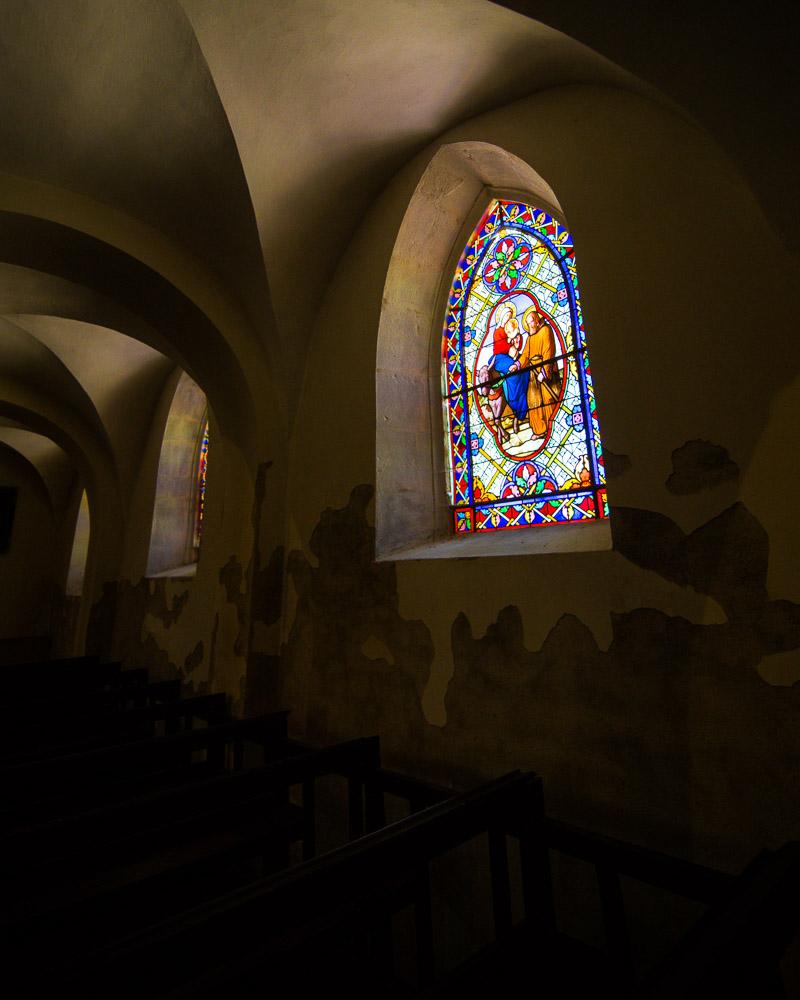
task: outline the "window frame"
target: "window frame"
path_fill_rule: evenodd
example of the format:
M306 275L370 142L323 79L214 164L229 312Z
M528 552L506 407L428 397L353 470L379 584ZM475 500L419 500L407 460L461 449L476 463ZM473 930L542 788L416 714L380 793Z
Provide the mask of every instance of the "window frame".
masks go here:
M512 189L486 186L480 192L459 233L448 260L448 272L441 276L437 302L438 316L435 320L431 335L430 365L431 369L432 427L437 419L433 409L438 409L438 422L443 432L440 436L441 446L434 454L433 467L434 476L438 473L444 490L450 537L492 536L517 532L527 534L538 531L558 532L560 537L546 540L551 544L533 545L524 543L525 550L541 551L569 551L611 547L606 482L602 476L592 480L590 489L595 495L595 505L605 508L605 516L551 524L530 524L482 530L457 531L457 510L474 510L478 503L462 504L451 502L447 483L452 481L450 412L449 399L457 393L443 393L443 375L442 342L453 282L460 260L484 217L495 201L520 203L549 215L572 236L564 214L539 194ZM587 445L591 453L595 451L588 393L579 375L581 409L589 437ZM607 528L598 528L579 539L567 540L558 529L578 530L605 523ZM573 356L580 364L582 351L588 353L588 344L581 345L576 331L573 348L565 352L565 360ZM437 498L438 532L440 538L444 533L439 491L434 484ZM571 300L572 321L577 321L582 311L573 293ZM468 433L470 429L466 396L471 390L464 387L459 391L465 394L465 421ZM591 459L591 468L598 468L596 452ZM493 554L480 551L484 546L475 546L475 555ZM467 379L467 372L462 372L462 378Z
M564 215L548 182L526 162L500 146L474 139L440 145L418 174L398 219L394 241L387 259L376 345L375 380L375 556L376 562L612 549L609 520L548 526L547 530L482 532L460 537L454 533L444 474L445 465L440 362L445 305L459 256L492 198L524 201L539 206L563 223Z

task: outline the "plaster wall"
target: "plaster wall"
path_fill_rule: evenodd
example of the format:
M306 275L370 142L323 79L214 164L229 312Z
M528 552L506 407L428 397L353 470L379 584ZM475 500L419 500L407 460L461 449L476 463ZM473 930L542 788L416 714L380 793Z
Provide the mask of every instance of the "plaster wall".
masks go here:
M127 667L146 667L154 679L181 677L193 693L224 692L231 697L231 709L236 715L244 710L247 655L250 647L249 616L254 537L253 519L247 515L254 507L255 487L252 469L237 443L227 438L211 412L210 417L210 441L203 536L193 577L147 578L143 558L128 563L131 573L106 582L99 600L93 604L87 639L87 651L122 660ZM165 418L154 421L141 470L141 488L132 508L132 536L144 537L145 528L149 528ZM169 385L164 395L171 399L173 394Z
M494 142L529 163L554 190L573 232L603 437L610 456L615 551L374 564L375 360L384 284L395 241L418 182L440 143L429 148L398 174L369 212L340 263L320 310L292 443L287 505L289 561L281 696L298 728L318 740L380 732L389 763L453 782L527 766L543 774L550 810L583 824L735 867L763 845L798 834L800 815L784 807L799 749L795 723L800 688L774 687L763 678L790 684L800 678L798 584L780 550L797 551L797 527L775 511L781 455L786 445L785 419L796 404L798 355L792 331L791 277L797 270L764 220L748 188L704 132L647 100L610 89L575 87L549 91L472 120L440 141ZM726 478L701 468L689 492L668 489L667 482L693 439L717 445L734 467ZM431 441L397 435L410 463ZM754 361L768 343L782 363ZM766 661L778 655L785 657L771 675Z

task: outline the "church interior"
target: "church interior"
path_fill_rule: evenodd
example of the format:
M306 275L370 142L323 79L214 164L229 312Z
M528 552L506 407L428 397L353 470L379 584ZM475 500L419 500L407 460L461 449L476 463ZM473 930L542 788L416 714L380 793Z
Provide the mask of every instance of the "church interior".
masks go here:
M800 997L800 723L800 505L789 497L799 408L800 75L793 3L502 0L4 0L0 7L0 663L4 697L5 924L35 997L68 983L86 997L253 996L271 982L312 997L334 980L356 997L506 995L519 974L549 995ZM440 369L444 309L459 254L494 197L551 211L572 233L605 460L609 521L455 535L450 505Z

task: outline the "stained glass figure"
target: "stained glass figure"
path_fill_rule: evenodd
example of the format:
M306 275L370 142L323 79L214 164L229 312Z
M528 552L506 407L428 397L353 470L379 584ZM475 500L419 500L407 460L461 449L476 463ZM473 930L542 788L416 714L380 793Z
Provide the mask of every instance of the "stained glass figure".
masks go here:
M207 419L204 424L199 444L197 467L197 474L195 518L194 543L195 548L199 547L202 535L206 486L208 449L209 445L209 424Z
M568 231L547 212L517 201L492 200L461 256L450 291L442 339L442 385L447 463L447 485L457 534L602 519L609 517L601 442L580 302L572 239Z

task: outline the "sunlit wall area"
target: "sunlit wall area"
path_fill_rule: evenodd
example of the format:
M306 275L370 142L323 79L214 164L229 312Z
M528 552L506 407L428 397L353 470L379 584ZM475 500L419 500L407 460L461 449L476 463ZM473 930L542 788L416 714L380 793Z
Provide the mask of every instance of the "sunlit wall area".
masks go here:
M87 495L84 490L81 497L76 523L67 576L65 591L67 597L80 597L82 593L90 538L90 513Z

